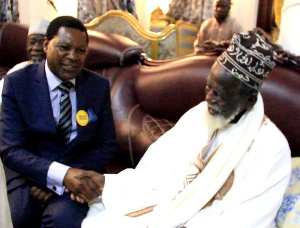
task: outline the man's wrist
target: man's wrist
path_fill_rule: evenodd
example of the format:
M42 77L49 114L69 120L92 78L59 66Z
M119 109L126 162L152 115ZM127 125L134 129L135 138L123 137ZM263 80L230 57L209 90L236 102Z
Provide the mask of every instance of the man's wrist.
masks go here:
M48 170L47 179L47 188L48 188L53 191L59 195L61 195L64 193L65 187L63 184L63 181L66 174L70 167L63 164L57 162L53 162L50 166Z

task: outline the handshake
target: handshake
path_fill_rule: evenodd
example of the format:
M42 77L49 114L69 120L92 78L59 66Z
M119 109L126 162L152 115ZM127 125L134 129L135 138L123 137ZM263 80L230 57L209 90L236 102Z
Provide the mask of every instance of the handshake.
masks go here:
M81 169L74 168L70 168L65 175L63 183L66 188L65 192L70 194L71 199L76 201L80 203L84 203L84 202L88 203L101 195L104 187L105 178L104 175L98 173L93 171L88 171ZM47 206L48 201L55 193L48 189L41 188L36 186L32 186L30 192L31 196L37 200L42 207Z
M67 172L64 178L63 182L66 188L65 192L70 192L71 196L71 199L81 203L87 202L88 203L101 195L104 187L105 179L104 175L101 174L93 171L88 171L80 169L72 168L70 168Z

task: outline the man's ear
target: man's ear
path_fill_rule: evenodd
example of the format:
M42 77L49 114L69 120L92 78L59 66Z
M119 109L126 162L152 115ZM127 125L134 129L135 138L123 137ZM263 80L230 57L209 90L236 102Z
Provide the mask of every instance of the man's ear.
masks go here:
M45 36L44 40L43 47L44 52L47 53L49 42Z
M247 98L246 109L248 109L254 106L257 100L257 93L252 92L254 93L249 94Z

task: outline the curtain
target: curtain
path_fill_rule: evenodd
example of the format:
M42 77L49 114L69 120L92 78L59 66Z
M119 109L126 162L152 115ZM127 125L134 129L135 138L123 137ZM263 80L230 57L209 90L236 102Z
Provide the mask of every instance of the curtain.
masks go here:
M182 20L191 23L196 24L200 26L203 21L213 16L213 0L173 0L170 5L169 12L168 10L167 15L176 19L177 20Z
M18 0L0 0L0 22L18 22L19 20L18 2Z
M137 18L134 0L78 0L78 17L83 23L87 23L89 22L96 17L102 15L106 12L110 10L122 10L126 11L130 13Z

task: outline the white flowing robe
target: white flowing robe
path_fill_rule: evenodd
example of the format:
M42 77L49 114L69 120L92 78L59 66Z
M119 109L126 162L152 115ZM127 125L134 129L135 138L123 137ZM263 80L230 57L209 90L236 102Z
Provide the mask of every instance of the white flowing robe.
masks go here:
M184 224L187 228L199 227L214 228L225 227L242 228L252 227L259 228L274 227L274 219L282 201L283 196L288 183L291 169L291 163L290 150L286 139L276 126L268 118L256 131L253 142L246 152L242 154L234 168L234 183L229 191L222 200L215 200L212 205L201 209L215 194L213 191L209 197L212 182L200 182L202 173L187 187L192 186L196 191L189 191L186 197L192 197L186 205L184 199L182 204L177 194L182 188L182 181L191 165L202 147L200 141L208 141L209 137L203 140L199 139L207 136L207 132L200 130L201 124L198 120L201 115L201 107L207 103L203 102L186 113L178 122L175 127L165 134L155 143L150 146L145 155L135 169L127 169L116 175L107 175L103 195L91 207L88 215L82 224L82 228L104 227L108 228L123 227L135 227L139 228L148 227L179 227ZM157 205L153 212L134 218L123 215L142 208ZM221 130L219 135L225 137L230 128L236 128L235 123ZM176 196L179 200L179 205L184 205L172 208L172 200ZM170 215L163 213L166 208L174 213ZM207 183L207 185L197 187L197 183ZM208 199L202 202L201 193ZM192 213L186 220L183 214ZM190 212L193 208L197 208L199 204L199 209L195 212ZM222 163L220 155L216 160ZM245 120L245 124L249 119L246 114ZM203 172L210 169L209 164ZM198 191L201 196L196 196ZM259 111L263 113L263 108ZM213 157L218 157L217 153ZM169 219L164 220L164 216Z
M6 180L1 159L0 160L0 227L3 228L13 228L12 223L10 211L7 194Z
M18 64L17 64L6 73L9 74L13 72L23 68L29 65L30 64L32 63L29 61L26 61L22 62ZM3 77L1 81L0 79L0 105L2 102L2 92L4 83L4 79Z

